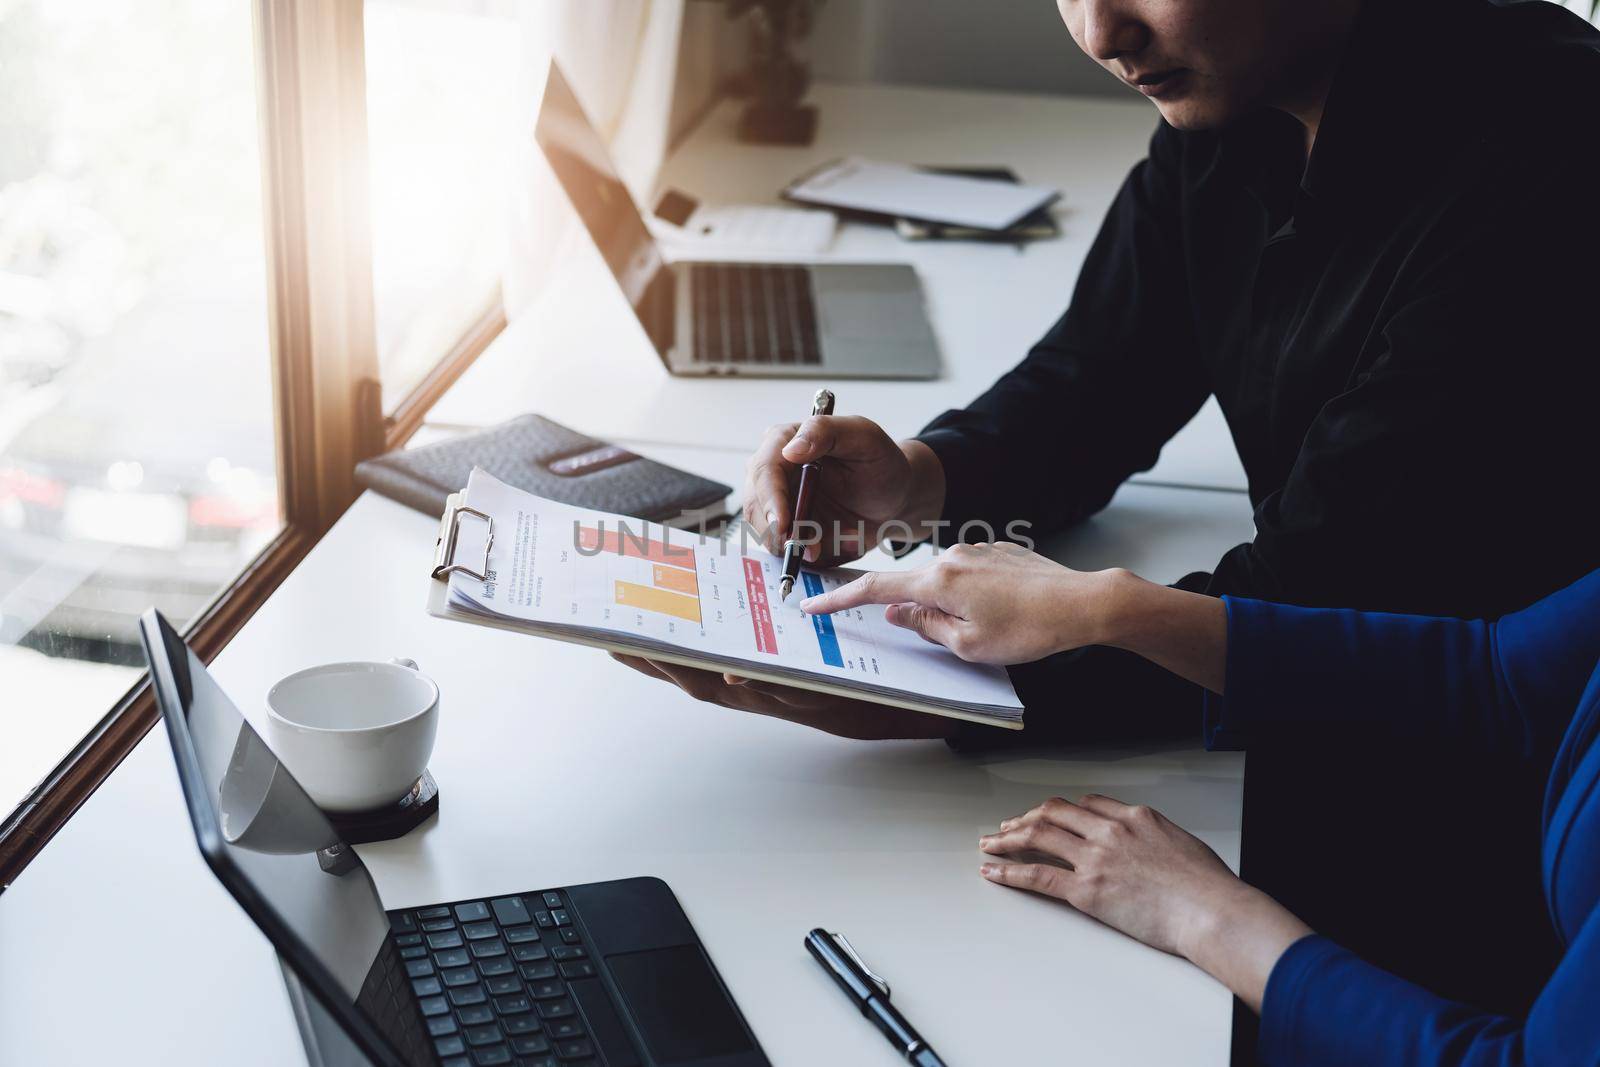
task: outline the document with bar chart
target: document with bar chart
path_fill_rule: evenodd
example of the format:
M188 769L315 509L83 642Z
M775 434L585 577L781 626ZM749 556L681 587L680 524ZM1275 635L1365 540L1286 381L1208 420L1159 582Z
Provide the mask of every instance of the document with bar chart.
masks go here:
M441 546L457 521L451 562L467 565L434 586L429 608L434 614L812 689L1019 729L1023 710L1004 669L968 663L909 631L887 624L880 606L810 617L798 609L799 600L855 578L859 572L843 569L802 571L800 585L786 606L779 601L780 561L759 545L736 536L711 537L550 501L504 484L482 470L475 470L464 493L452 499L489 518L445 516Z

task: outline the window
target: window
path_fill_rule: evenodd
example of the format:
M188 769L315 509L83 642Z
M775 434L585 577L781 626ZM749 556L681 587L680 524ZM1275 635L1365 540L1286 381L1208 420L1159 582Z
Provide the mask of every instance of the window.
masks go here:
M248 5L189 0L132 3L22 0L0 13L0 315L0 677L0 813L11 810L138 679L144 667L135 632L138 613L153 603L181 627L195 617L279 531L251 12Z
M354 464L411 433L431 402L503 326L494 282L503 258L486 222L504 203L481 193L494 165L486 131L498 121L466 112L515 98L498 90L508 30L484 31L492 3L377 4L375 136L400 174L369 184L363 0L74 0L11 0L0 5L0 382L0 888L4 888L156 721L134 625L152 603L180 625L201 658L210 659L355 497ZM409 81L401 68L451 32L450 61L470 68L453 84L441 66ZM399 157L404 143L429 142L452 162ZM385 235L382 283L373 285L373 222ZM385 425L381 395L386 384L396 415ZM386 359L381 372L375 319L383 323Z

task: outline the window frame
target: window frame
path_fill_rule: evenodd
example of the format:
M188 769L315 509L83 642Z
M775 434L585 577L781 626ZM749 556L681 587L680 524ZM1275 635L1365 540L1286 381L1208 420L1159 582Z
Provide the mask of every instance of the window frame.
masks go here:
M353 467L364 458L401 446L419 428L429 408L506 326L499 293L413 389L384 416L375 335L368 173L363 0L252 0L266 254L275 444L283 528L184 630L184 637L203 662L212 660L359 495ZM159 720L146 673L0 823L0 893L9 885Z

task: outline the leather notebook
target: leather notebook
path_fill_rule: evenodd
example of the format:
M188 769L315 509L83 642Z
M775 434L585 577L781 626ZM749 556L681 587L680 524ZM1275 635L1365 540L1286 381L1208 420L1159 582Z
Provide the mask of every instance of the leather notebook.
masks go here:
M508 484L554 501L636 517L672 526L692 526L726 514L731 487L637 455L531 413L490 428L418 448L393 452L358 463L355 471L357 483L434 517L444 513L448 496L464 488L474 467L480 467Z

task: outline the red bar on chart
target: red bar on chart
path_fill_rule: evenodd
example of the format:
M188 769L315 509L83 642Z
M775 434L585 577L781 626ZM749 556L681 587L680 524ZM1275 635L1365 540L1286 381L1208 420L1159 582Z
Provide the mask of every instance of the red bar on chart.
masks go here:
M778 651L774 633L767 594L760 561L748 557L742 559L757 651L776 655Z

